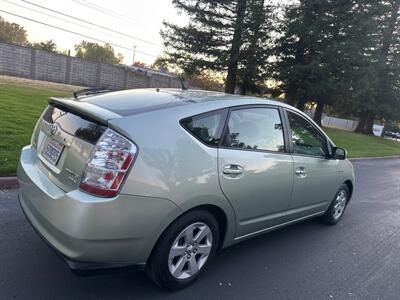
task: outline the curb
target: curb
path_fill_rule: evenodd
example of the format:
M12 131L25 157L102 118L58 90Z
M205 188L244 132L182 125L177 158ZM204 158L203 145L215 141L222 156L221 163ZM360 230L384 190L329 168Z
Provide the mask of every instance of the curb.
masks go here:
M390 159L399 159L400 157L400 156L382 156L380 157L361 157L349 158L350 161L356 161L369 160L373 160L377 159L375 160Z
M5 189L13 189L18 187L18 182L17 177L0 177L0 190Z

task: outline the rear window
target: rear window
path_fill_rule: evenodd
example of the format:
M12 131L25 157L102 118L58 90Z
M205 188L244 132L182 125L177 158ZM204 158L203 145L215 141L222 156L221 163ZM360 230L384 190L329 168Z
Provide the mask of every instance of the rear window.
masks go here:
M181 121L181 125L193 135L198 139L204 143L210 146L217 146L219 143L221 137L222 131L226 116L226 110L219 110L221 111L216 111L194 116Z
M49 123L57 123L63 131L68 133L76 137L86 141L90 143L95 144L100 137L102 135L106 128L105 126L101 125L90 119L73 113L63 108L53 107L55 106L49 105L43 117L44 120Z

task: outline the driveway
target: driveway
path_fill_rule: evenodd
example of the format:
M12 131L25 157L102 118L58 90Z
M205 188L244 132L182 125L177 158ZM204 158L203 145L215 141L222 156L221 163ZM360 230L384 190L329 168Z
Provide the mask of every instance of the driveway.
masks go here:
M288 227L242 243L227 249L219 253L205 274L192 286L182 291L172 293L160 290L142 272L121 273L91 277L78 277L72 274L65 265L38 237L25 219L18 205L16 190L0 191L0 299L54 299L58 298L83 299L128 299L244 299L400 299L400 159L354 161L357 183L354 196L341 223L336 226L326 226L312 220Z

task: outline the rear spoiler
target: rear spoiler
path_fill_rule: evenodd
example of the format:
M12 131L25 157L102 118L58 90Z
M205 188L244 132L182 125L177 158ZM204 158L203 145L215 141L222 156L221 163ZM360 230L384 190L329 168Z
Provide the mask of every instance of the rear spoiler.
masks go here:
M72 99L66 99L53 97L48 100L48 104L71 111L90 118L102 124L107 125L109 120L114 119L121 118L122 116L103 108L90 103L86 102L77 101Z
M73 92L73 97L76 99L80 98L79 97L91 95L106 93L111 92L111 90L107 89L100 88L100 89L93 88L89 88L87 89L83 89L76 91Z

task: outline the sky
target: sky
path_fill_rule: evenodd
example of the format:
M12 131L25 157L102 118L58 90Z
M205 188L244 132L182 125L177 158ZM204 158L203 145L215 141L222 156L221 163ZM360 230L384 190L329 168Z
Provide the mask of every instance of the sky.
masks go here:
M5 11L81 34L118 45L114 46L115 52L124 54L124 64L132 64L133 58L133 47L136 46L135 61L140 61L149 64L153 63L157 55L162 54L162 40L159 33L164 19L179 24L184 24L188 20L183 16L179 15L170 0L81 0L0 0L0 10ZM74 54L74 45L85 39L94 42L101 42L40 24L5 13L0 12L0 16L8 21L20 24L27 30L29 42L38 42L53 39L60 50L70 50ZM63 16L40 7L37 5L68 15L129 35L129 37L112 32Z

